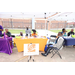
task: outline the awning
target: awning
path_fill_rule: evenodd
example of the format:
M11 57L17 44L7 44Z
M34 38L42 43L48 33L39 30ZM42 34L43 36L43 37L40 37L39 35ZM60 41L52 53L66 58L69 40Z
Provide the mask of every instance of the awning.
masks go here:
M70 22L68 21L75 22L75 12L63 12L56 14L56 15L49 18L48 17L48 21L56 20L59 21L66 21Z

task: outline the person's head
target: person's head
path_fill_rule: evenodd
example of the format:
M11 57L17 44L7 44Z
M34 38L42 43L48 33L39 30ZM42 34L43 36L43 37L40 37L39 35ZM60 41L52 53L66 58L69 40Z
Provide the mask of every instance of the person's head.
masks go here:
M30 28L26 27L27 30Z
M75 31L73 30L75 29L71 29L71 32Z
M64 27L62 30L62 32L67 32Z
M61 36L62 36L62 32L58 32L58 37Z
M33 33L36 34L36 30L34 30Z
M24 33L20 32L20 35L23 36L23 34Z
M62 32L65 32L65 28L64 29L63 27Z
M5 32L8 32L8 29L5 29Z

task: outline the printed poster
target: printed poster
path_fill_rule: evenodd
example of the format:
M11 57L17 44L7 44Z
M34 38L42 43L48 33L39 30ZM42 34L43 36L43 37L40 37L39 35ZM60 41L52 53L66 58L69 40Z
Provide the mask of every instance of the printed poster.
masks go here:
M24 56L33 55L39 55L39 44L33 43L31 44L24 44Z

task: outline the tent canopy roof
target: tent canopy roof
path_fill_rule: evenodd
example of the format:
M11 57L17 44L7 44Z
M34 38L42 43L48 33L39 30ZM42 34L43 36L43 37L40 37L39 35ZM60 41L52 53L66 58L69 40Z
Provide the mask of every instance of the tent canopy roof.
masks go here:
M34 17L35 14L35 18L43 18L47 17L48 19L48 21L54 20L61 21L74 22L75 22L75 12L6 12L0 12L0 18L21 18L22 19L26 18L30 18ZM45 13L46 13L46 17L45 14ZM56 13L57 13L57 14L56 15ZM54 16L54 14L55 14L55 15ZM53 16L52 17L52 15L53 15Z
M74 22L75 20L75 12L63 12L59 13L56 15L52 17L48 18L48 21L52 20L65 21L70 22Z
M26 18L30 18L34 17L35 14L35 18L45 18L45 13L46 13L46 17L48 17L56 12L1 12L0 13L0 18L23 18L21 19Z

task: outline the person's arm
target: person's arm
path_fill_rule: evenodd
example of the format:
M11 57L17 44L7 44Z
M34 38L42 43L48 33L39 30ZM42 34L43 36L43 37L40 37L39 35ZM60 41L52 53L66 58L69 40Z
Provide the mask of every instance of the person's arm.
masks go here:
M57 42L57 43L53 45L53 47L57 47L61 45L63 43L64 39L61 37L60 37Z
M74 36L74 31L73 34Z

